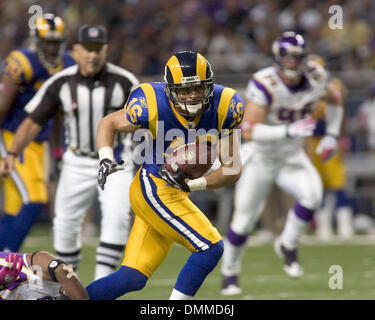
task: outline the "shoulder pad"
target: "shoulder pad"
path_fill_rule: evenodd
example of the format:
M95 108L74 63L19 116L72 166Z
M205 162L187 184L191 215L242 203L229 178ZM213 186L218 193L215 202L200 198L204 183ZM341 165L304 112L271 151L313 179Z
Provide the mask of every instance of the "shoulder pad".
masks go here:
M276 70L274 67L269 67L264 69L263 69L255 73L252 78L253 79L259 82L264 86L265 86L268 91L270 92L274 91L271 89L276 86L278 83L278 78Z
M150 104L156 105L156 98L153 99L149 97L149 86L146 84L141 84L132 91L125 105L126 116L132 125L138 126L145 125L148 121L149 104L149 100L155 100L155 102Z
M10 53L6 59L5 67L3 72L8 75L15 83L22 83L23 81L28 82L32 79L33 75L33 70L32 65L27 56L21 50L15 50Z

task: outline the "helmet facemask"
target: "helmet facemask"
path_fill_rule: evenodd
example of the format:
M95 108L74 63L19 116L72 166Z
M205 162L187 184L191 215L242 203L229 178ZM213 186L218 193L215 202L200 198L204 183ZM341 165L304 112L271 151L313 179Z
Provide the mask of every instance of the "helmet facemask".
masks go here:
M61 18L56 16L52 14L46 14L39 18L35 22L35 27L30 32L32 44L35 49L39 59L42 64L46 69L55 68L58 66L62 59L63 54L65 50L65 44L64 23Z
M292 54L286 53L285 55L280 57L280 67L281 71L285 76L288 80L294 81L299 79L301 76L305 68L305 61L306 56L303 54ZM294 59L295 61L295 66L291 67L288 66L286 62L283 62L283 60Z
M167 95L172 102L177 112L182 115L186 117L193 117L201 115L208 110L210 105L213 94L213 79L204 80L200 80L198 76L194 79L188 79L182 78L181 84L166 84L166 91ZM188 100L188 98L182 100L181 97L188 97L193 91L197 99ZM196 77L185 77L188 78L194 78Z
M300 79L305 68L306 62L305 41L302 36L293 32L285 32L280 39L276 40L273 44L272 49L275 59L275 60L284 76L291 81L296 81Z
M48 69L57 67L61 61L63 54L65 50L65 42L61 41L46 39L36 39L35 45L37 52L38 57L43 66ZM56 47L54 48L47 48L49 47ZM50 54L47 52L51 52Z
M210 108L213 96L214 81L213 80L213 72L209 63L200 53L192 51L181 51L170 58L166 63L164 79L166 83L165 90L166 94L179 114L185 117L192 118L196 116L200 116Z

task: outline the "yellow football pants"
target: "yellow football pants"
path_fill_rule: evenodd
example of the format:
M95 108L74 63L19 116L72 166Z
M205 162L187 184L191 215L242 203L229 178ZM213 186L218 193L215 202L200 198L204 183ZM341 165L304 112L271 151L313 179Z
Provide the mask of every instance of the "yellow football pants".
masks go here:
M346 183L346 167L344 162L342 158L342 153L339 149L328 161L322 162L319 155L315 153L316 148L320 141L320 138L315 137L310 139L309 140L311 153L312 155L312 161L314 165L318 171L322 179L324 189L333 190L340 190L344 188Z
M174 242L176 242L186 247L189 251L193 252L205 250L222 239L220 234L208 219L188 197L188 193L169 186L163 179L155 177L144 169L140 167L130 187L130 199L132 208L135 214L135 219L126 248L125 255L122 265L131 267L150 277L159 265L163 262Z
M22 205L32 202L47 203L48 199L48 195L45 183L45 160L44 155L46 147L44 143L36 142L31 142L24 150L15 162L15 168L9 177L3 179L4 201L4 211L9 214L16 215L19 211ZM14 133L5 130L1 130L0 143L0 154L3 159L6 155L6 151L12 144Z

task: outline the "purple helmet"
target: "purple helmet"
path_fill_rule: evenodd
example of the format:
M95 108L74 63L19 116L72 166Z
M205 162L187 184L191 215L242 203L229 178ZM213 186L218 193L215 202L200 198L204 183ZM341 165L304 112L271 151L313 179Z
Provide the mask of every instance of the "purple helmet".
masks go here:
M282 72L287 78L292 80L298 78L302 73L304 65L304 59L306 56L306 48L305 41L302 35L296 33L292 31L288 31L283 33L272 45L272 51L274 55L276 61L280 67ZM286 66L282 60L286 56L293 56L296 60L296 64L291 66Z

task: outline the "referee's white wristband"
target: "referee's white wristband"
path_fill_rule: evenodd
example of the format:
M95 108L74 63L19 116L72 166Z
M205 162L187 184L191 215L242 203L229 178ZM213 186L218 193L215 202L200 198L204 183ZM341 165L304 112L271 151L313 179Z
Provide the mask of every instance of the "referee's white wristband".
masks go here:
M100 148L98 151L98 153L100 161L106 158L114 162L114 155L113 148L109 146L107 146Z
M207 185L207 181L205 177L200 177L200 178L189 180L188 183L187 183L190 189L190 191L192 191L205 190Z

